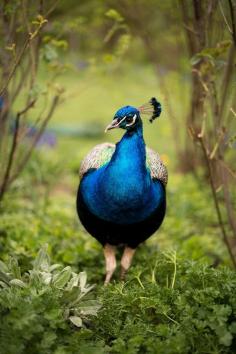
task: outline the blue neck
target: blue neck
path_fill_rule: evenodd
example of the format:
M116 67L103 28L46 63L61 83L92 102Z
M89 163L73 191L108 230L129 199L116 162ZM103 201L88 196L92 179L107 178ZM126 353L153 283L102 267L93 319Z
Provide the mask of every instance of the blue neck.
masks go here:
M134 130L126 132L121 140L117 143L116 148L111 160L100 174L98 181L99 194L103 200L113 200L114 204L123 209L127 202L127 204L134 207L137 205L145 204L149 195L151 184L151 178L146 166L146 154L145 143L143 137L142 125L141 124Z
M107 167L107 170L110 170L117 178L119 174L121 179L123 176L124 178L123 182L127 181L128 177L133 173L137 176L147 174L146 163L146 154L145 143L143 137L143 131L142 124L140 124L136 129L131 131L127 131L122 138L116 145L116 149L110 162Z
M146 167L146 154L145 143L143 137L142 125L141 124L132 131L127 131L122 138L117 144L116 149L109 163L88 175L84 179L82 183L85 202L92 212L103 219L120 223L130 223L142 220L154 211L162 197L162 186L153 182L149 172Z

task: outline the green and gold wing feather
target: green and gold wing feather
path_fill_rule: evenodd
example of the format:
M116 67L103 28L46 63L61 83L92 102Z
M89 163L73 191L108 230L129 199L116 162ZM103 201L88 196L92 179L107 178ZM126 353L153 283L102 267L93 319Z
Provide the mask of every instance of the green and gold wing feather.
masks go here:
M154 179L159 179L166 187L168 180L168 172L166 167L161 159L159 154L150 148L148 147L146 147L146 165L149 170L150 170L151 178Z
M82 178L85 173L90 169L97 169L101 167L110 161L113 154L115 150L115 145L110 143L101 143L103 144L96 145L85 157L82 161L81 164L80 168L79 173L80 178Z
M110 143L101 143L103 144L96 145L86 156L83 160L80 167L79 175L81 179L85 173L90 169L97 169L101 167L110 161L113 154L115 150L115 145ZM146 146L146 163L147 167L150 171L152 179L159 179L166 187L168 180L168 174L167 170L158 153L151 149Z

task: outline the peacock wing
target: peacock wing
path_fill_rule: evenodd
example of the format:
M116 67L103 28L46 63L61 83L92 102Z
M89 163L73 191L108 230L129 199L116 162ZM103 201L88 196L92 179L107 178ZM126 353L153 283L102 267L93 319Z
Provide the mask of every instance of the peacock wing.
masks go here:
M168 172L166 167L162 161L159 154L153 150L147 147L146 148L146 160L147 168L149 168L151 175L152 179L159 179L166 187L168 180Z
M86 156L82 161L80 166L79 175L81 179L85 173L90 169L97 169L109 162L115 150L115 145L110 143L101 143L103 144L96 145Z

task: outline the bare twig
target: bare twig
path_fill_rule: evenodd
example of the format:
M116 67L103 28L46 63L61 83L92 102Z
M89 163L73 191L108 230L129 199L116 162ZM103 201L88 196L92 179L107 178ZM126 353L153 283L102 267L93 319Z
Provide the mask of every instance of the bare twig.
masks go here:
M34 149L39 140L43 133L45 129L47 124L51 117L59 101L60 96L58 95L56 95L53 100L51 106L47 115L42 123L42 124L35 136L31 145L29 149L24 157L21 162L20 161L15 172L11 177L9 181L11 183L15 180L22 171L26 165L29 160Z
M52 6L48 9L45 15L47 17L54 11L60 1L61 0L54 0L54 2Z
M20 92L27 78L28 67L27 62L24 69L23 67L19 78L18 83L15 88L16 89L12 92L11 99L11 103L12 105Z
M230 33L231 34L232 34L232 30L224 13L223 8L220 0L219 2L219 7L223 18L227 28Z
M9 75L4 85L0 91L0 96L2 96L4 95L9 84L16 71L16 70L20 63L24 55L24 54L30 43L34 38L36 38L44 24L48 21L47 20L43 20L45 21L40 22L38 27L37 28L33 33L29 33L26 40L25 41L21 50L12 67Z
M179 0L180 10L181 8L181 13L183 21L183 26L185 30L185 34L186 36L189 53L189 56L192 57L196 52L196 43L195 38L197 34L197 32L195 28L193 27L191 19L189 17L189 6L187 5L185 0Z
M209 157L209 153L205 143L203 134L195 134L194 136L196 140L198 140L202 149L205 161L209 174L210 184L213 198L216 212L218 220L219 226L220 227L223 239L226 246L232 262L233 265L236 269L236 258L234 254L233 253L229 238L226 232L220 208L214 183L213 171L212 170L211 161ZM193 128L192 127L192 132L194 132Z
M225 202L226 208L227 213L230 226L233 233L234 239L234 246L236 246L236 216L233 209L230 193L229 191L228 174L224 173L226 172L222 164L221 166L221 170L222 184Z
M223 119L223 115L226 104L227 99L231 82L232 82L233 75L232 74L234 70L234 62L236 50L235 45L232 44L232 45L229 50L227 64L225 65L225 69L222 82L221 88L222 96L220 104L219 115L219 120L218 124L220 124L221 123Z
M219 162L220 160L220 162L224 167L227 171L229 175L232 175L230 176L236 179L236 172L231 169L225 162L224 160L218 159Z
M228 0L230 11L231 20L232 26L232 30L231 32L233 39L235 47L236 47L236 31L235 14L234 7L232 1L233 0Z
M26 49L27 49L30 39L30 36L28 36L28 37L25 41L22 48L20 53L16 60L5 83L1 90L0 91L0 96L4 96L3 95L5 92L18 66L19 65L24 54Z
M35 100L33 100L21 111L18 112L16 116L14 133L10 152L6 169L3 179L3 181L0 190L0 201L2 201L4 195L9 183L9 179L11 170L15 155L17 146L20 121L21 116L25 114L31 107L33 107Z
M233 114L236 118L236 113L232 107L231 106L230 110Z
M32 89L33 85L36 75L36 63L35 55L34 46L31 42L31 45L29 45L30 63L31 74L30 77L30 89ZM24 20L24 24L25 24L27 32L30 33L31 31L31 26L28 19L27 12L28 3L26 3L26 0L22 0L22 12ZM36 38L35 41L37 40Z

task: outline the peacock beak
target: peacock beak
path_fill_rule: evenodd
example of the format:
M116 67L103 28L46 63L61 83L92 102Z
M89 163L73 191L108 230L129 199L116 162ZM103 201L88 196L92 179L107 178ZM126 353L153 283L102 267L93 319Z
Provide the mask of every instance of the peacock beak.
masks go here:
M123 118L123 119L119 121L117 118L113 119L113 120L107 127L106 126L105 133L109 130L113 129L118 128L121 123L126 117Z
M109 130L119 127L119 123L118 119L114 119L105 129L105 133Z
M125 120L126 116L119 121L119 119L117 118L113 119L113 121L106 127L105 132L106 133L109 131L107 130L116 129L114 128L119 128L120 124Z

